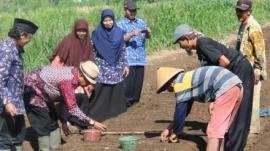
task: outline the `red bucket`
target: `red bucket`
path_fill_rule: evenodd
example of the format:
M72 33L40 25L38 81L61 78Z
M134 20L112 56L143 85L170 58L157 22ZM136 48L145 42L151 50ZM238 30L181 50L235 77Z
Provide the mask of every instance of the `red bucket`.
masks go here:
M96 129L86 129L88 130L84 130L82 131L83 135L84 141L96 142L100 140L101 138L101 131Z

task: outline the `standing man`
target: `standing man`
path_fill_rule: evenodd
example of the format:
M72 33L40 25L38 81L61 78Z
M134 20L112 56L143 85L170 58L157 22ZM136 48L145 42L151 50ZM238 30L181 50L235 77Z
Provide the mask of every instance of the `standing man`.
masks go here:
M250 63L241 53L234 49L230 47L203 35L188 25L186 24L182 24L176 28L174 35L173 41L175 44L178 43L180 47L184 49L188 54L192 54L192 49L195 49L199 60L202 66L207 66L211 65L220 66L226 68L238 76L243 83L244 92L243 93L243 99L240 105L239 109L231 126L228 132L225 136L225 151L243 151L246 144L250 126L252 106L253 91L254 83L254 72L252 67Z
M125 33L124 38L126 45L127 57L129 68L129 74L125 80L125 84L126 90L125 97L127 102L127 106L129 107L133 105L134 103L138 103L140 99L141 92L143 84L144 76L144 67L147 63L146 58L145 43L145 39L151 37L151 31L147 24L141 19L137 17L136 16L138 8L135 1L131 0L126 0L124 6L125 17L124 17L119 21L118 26L123 29Z
M8 151L12 150L22 151L22 143L26 130L25 128L24 115L23 115L25 111L23 99L23 83L24 79L23 70L23 61L22 54L24 51L23 46L27 44L31 40L33 35L37 30L38 26L28 20L16 18L12 27L8 34L8 38L1 42L0 43L0 106L0 151Z
M238 0L237 4L236 5L236 14L238 18L241 23L238 34L237 38L237 42L236 49L246 56L250 63L251 63L254 70L254 74L255 80L253 100L251 121L250 132L252 134L258 134L260 131L260 118L259 114L260 102L261 80L267 79L266 78L266 73L265 46L263 35L261 28L259 24L254 18L251 14L252 10L252 1L250 0Z

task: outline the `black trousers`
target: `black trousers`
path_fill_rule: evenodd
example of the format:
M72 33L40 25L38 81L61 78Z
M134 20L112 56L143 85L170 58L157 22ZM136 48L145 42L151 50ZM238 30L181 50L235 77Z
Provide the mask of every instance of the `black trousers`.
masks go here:
M57 114L53 104L51 106L50 104L49 110L43 108L37 107L30 105L27 106L27 115L31 126L37 134L39 136L47 136L49 135L51 131L53 131L59 127L57 120L58 120Z
M230 70L234 73L242 80L243 84L244 91L243 92L243 98L238 111L236 114L234 121L232 123L230 128L228 132L225 136L225 151L243 151L245 147L247 140L249 132L252 110L253 95L254 79L254 72L252 67L248 60L245 58L241 61Z
M24 116L25 115L20 115L13 117L12 117L4 112L3 110L3 113L0 114L0 149L8 149L15 150L15 146L20 145L21 145L25 137L26 131Z
M144 77L144 66L130 66L129 69L129 75L125 78L124 82L125 90L125 99L127 103L127 107L129 107L133 105L134 103L138 103L140 99L142 89L143 85Z

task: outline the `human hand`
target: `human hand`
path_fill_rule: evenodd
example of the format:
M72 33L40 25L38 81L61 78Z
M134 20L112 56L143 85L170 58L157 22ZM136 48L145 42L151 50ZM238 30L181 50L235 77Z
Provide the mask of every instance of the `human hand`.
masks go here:
M90 121L90 125L91 125L95 128L102 131L106 131L107 130L107 126L106 125L93 120Z
M132 35L135 36L139 35L139 33L140 35L142 30L138 29L136 29L132 31Z
M168 129L166 129L164 130L163 131L161 134L160 139L161 142L168 142L169 141L170 131Z
M212 103L214 102L210 103L208 110L210 115L212 115L212 114L214 107L214 103Z
M254 71L254 76L255 82L254 80L255 84L259 84L258 83L260 80L260 74L259 74L255 72Z
M129 68L127 67L125 67L123 73L124 76L127 77L129 73Z
M17 110L15 106L16 105L11 104L13 103L8 103L6 104L5 105L5 111L13 117L16 116L17 112Z
M51 65L61 67L65 65L64 63L59 56L54 56L56 57L52 60Z
M64 132L65 136L71 135L72 133L69 128L67 124L67 122L62 122L62 131Z
M90 85L85 86L84 89L84 90L88 97L89 96L90 96L94 89L94 86L90 84Z
M146 38L150 38L151 36L151 29L149 28L146 29L141 31L143 33L145 33Z

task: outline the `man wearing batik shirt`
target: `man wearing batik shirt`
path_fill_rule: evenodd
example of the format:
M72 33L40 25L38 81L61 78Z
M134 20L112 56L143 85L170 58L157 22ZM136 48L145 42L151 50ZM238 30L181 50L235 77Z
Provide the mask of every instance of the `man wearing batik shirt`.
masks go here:
M21 144L24 138L25 131L24 114L25 110L23 100L23 82L24 78L23 71L23 62L22 53L24 52L23 47L26 44L32 39L33 34L37 31L38 27L33 23L27 20L21 19L15 19L12 29L9 31L8 35L9 37L0 43L0 106L0 150L16 150L18 151L23 150Z
M129 74L125 80L124 82L125 84L126 90L125 95L128 107L133 105L134 103L138 103L140 99L141 92L144 78L144 67L147 63L146 58L145 43L145 39L151 37L151 31L147 24L140 18L136 17L137 11L138 9L135 1L131 0L126 0L124 6L125 17L124 17L119 21L118 26L124 30L125 34L124 39L126 43L127 58L129 67Z
M77 104L76 98L74 93L75 89L79 86L93 86L96 82L95 80L99 74L99 69L92 61L81 62L78 69L74 67L65 67L47 66L40 69L35 70L25 77L25 90L24 99L28 118L31 126L34 130L38 136L38 143L39 151L47 151L51 149L55 149L59 146L61 142L60 131L57 120L58 119L55 108L54 102L58 102L63 103L64 109L59 111L63 114L62 117L68 114L73 116L83 123L87 125L91 126L102 131L106 130L106 126L103 124L95 121L84 114L80 109Z
M252 65L254 69L255 82L254 89L253 101L252 112L251 124L250 129L250 133L251 133L255 134L260 132L260 119L259 115L260 101L261 80L264 80L266 77L266 73L265 46L263 35L260 25L258 23L251 14L252 10L252 4L251 0L238 0L237 4L236 5L236 13L238 18L241 23L238 34L237 38L237 42L236 49L238 50L245 55Z

